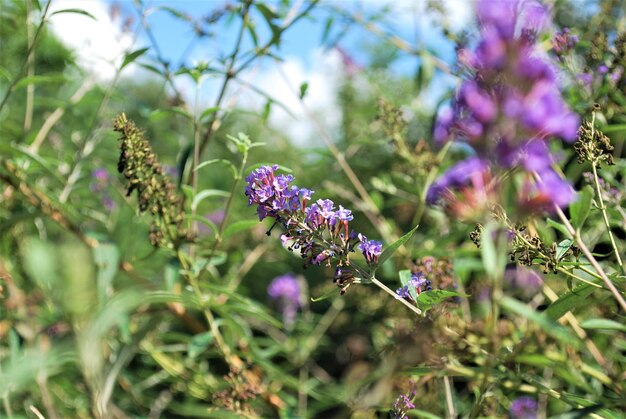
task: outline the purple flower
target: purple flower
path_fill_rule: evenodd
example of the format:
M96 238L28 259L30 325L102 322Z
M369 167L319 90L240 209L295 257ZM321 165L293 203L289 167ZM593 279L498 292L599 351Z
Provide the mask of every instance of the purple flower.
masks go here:
M537 416L537 402L533 399L527 396L523 396L516 399L512 402L509 412L512 418L517 419L535 419Z
M531 269L520 266L507 267L504 276L505 281L508 282L511 287L521 290L525 294L532 295L538 291L543 284L543 281L540 275Z
M556 160L550 153L546 142L555 136L569 142L575 141L580 121L578 116L570 111L560 94L555 67L548 59L543 57L536 43L539 34L549 26L548 10L537 1L507 0L478 0L477 13L480 31L480 39L474 53L464 51L460 59L471 76L462 82L451 116L442 112L434 128L433 138L438 143L450 139L464 141L470 144L477 155L453 166L431 185L427 193L427 202L431 204L446 200L446 207L460 217L473 218L494 204L499 197L494 193L494 188L501 185L498 169L517 169L527 175L537 172L546 174L544 184L524 185L520 199L534 208L547 208L551 202L562 206L571 201L571 188L550 169ZM564 42L572 42L565 31L554 42L560 49Z
M274 278L268 287L267 291L270 298L277 302L282 312L284 324L289 327L293 325L297 311L301 306L301 289L297 279L293 274L287 274Z
M454 165L450 168L436 181L430 187L427 194L427 203L433 204L440 200L447 191L458 189L469 184L473 176L484 172L488 167L487 162L477 157L471 157Z
M94 169L91 173L92 178L98 182L108 182L110 176L108 172L105 168L96 168L98 169Z
M402 287L397 289L396 291L397 297L395 298L410 298L410 294L408 285L406 285Z
M597 70L600 74L604 74L608 73L609 70L607 66L605 65L600 65Z
M382 250L382 242L368 241L362 236L350 230L348 223L353 220L352 211L341 206L335 211L335 204L330 199L319 199L308 207L307 203L313 195L313 191L293 185L294 176L276 174L277 166L261 166L254 170L246 177L245 194L248 198L248 204L257 206L256 210L260 221L267 217L272 218L276 221L268 233L277 225L284 227L286 231L280 235L282 244L290 251L297 250L304 260L304 267L310 264L340 267L350 265L349 255L358 244L369 265L377 263ZM354 276L346 267L344 275L341 269L334 279L343 294L353 282ZM274 288L269 288L270 295L275 295L279 292ZM293 312L293 303L284 308Z
M367 240L365 236L359 234L359 238L361 241L358 246L358 248L363 254L368 264L368 265L377 264L378 262L378 258L382 252L382 243L378 241L371 240Z
M519 205L526 213L548 212L552 212L555 205L562 208L570 204L575 198L575 192L571 185L550 168L538 173L539 179L526 181L522 187L521 193L519 199Z
M557 32L554 36L552 40L553 44L553 48L556 53L559 54L566 52L574 48L578 41L578 37L570 34L570 30L568 28L564 28L561 32Z

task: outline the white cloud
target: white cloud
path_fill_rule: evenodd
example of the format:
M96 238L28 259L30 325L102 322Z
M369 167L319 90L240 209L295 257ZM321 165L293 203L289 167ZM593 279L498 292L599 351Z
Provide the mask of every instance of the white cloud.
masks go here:
M133 44L133 37L131 33L122 31L120 23L112 17L110 10L111 6L99 0L54 0L50 8L49 15L60 10L73 9L85 10L97 20L77 13L61 13L50 17L49 24L54 34L68 47L73 50L77 57L78 64L101 82L111 80L121 63L126 52L130 50ZM128 66L130 71L134 71Z
M327 133L332 137L337 134L341 121L341 112L337 99L337 93L343 72L343 66L340 54L335 50L328 50L316 49L311 52L311 58L310 62L314 63L311 68L306 68L303 60L296 57L286 57L284 61L257 73L249 72L243 77L248 83L257 86L283 105L289 112L277 105L273 106L268 123L272 128L284 133L289 140L298 145L321 145L321 141L318 129L303 107L298 96L294 93L293 88L298 92L302 83L308 83L308 88L304 100L307 110L313 114ZM267 100L260 95L248 90L238 101L238 106L261 111Z

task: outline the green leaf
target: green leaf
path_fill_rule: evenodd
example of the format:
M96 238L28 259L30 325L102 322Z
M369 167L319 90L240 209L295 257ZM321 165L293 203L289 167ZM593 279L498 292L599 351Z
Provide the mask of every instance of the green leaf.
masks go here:
M416 301L418 297L414 286L411 285L410 282L412 278L412 274L410 270L403 270L399 271L399 276L400 282L402 287L407 286L410 294L414 301Z
M197 193L194 197L191 206L192 211L196 210L201 202L207 198L216 196L221 197L229 197L230 194L226 191L213 189L206 189Z
M248 166L244 171L246 174L251 172L251 171L259 168L263 166L270 166L270 167L274 165L274 163L270 163L264 162L262 163L257 163L251 166ZM279 170L283 171L287 173L293 173L293 170L285 166L279 165L277 165Z
M233 223L227 226L224 231L222 237L224 239L236 233L247 230L256 226L259 224L259 220L241 220Z
M562 233L567 236L571 236L568 230L565 225L562 224L549 218L547 220L547 224L554 228L558 230Z
M214 114L220 110L220 108L218 107L209 107L202 112L199 118L199 121L203 121L207 116Z
M587 186L577 194L578 196L576 201L570 205L570 214L572 221L573 226L578 230L583 226L589 214L592 205L592 201L594 194L592 188L589 186Z
M331 14L331 16L327 18L325 23L324 28L321 39L321 44L325 44L327 41L334 22L334 18Z
M420 225L417 225L407 233L401 237L395 242L387 247L380 256L378 261L378 265L381 265L393 255L397 250L401 246L409 240Z
M101 243L93 249L94 262L97 268L97 277L98 299L99 304L103 305L112 292L112 282L118 270L118 266L120 258L120 254L117 246L111 243Z
M507 261L506 244L501 243L506 240L499 226L492 224L486 226L481 235L481 244L480 248L485 272L492 278L496 278L503 274Z
M307 82L303 82L300 86L299 91L300 91L299 95L300 99L303 99L307 92L309 85L309 83Z
M466 296L457 292L445 290L433 290L431 291L424 291L417 297L416 302L417 305L424 313L436 305L448 299L453 297L457 297Z
M507 311L525 318L539 326L543 331L569 345L577 347L580 346L580 341L565 328L557 323L551 317L539 313L523 303L510 297L504 296L499 302L500 306Z
M51 84L58 83L62 83L66 81L66 78L62 75L56 74L58 75L36 75L22 78L15 84L14 91L29 85Z
M337 287L334 287L328 291L320 296L321 297L312 297L310 298L312 302L317 302L322 301L337 293Z
M237 177L237 169L233 164L233 163L225 159L213 159L211 160L205 161L199 164L198 165L195 169L195 171L196 171L202 168L213 164L220 163L225 165L229 167L233 173L233 177Z
M194 358L208 348L209 345L213 342L214 338L213 334L209 331L194 335L189 342L187 351L190 358Z
M596 319L590 319L586 320L581 323L581 327L585 329L596 329L617 330L626 332L626 325L609 319L603 319L600 318Z
M53 12L50 16L51 17L58 14L69 13L78 14L86 16L96 21L98 20L93 16L93 15L86 11L81 9L71 8L67 9L65 9Z
M596 288L588 284L582 284L561 296L546 309L545 314L548 318L554 320L558 319L568 312L587 302L587 297L592 294Z
M174 108L169 108L161 110L156 110L150 113L149 117L148 117L151 122L157 121L167 117L170 114L177 114L182 116L191 121L193 118L191 114L184 109L180 107L172 107Z
M573 240L569 239L565 239L558 243L557 248L556 256L558 262L564 256L571 247L573 243Z
M120 68L120 70L124 68L128 65L147 52L150 49L147 47L145 47L132 52L126 55Z

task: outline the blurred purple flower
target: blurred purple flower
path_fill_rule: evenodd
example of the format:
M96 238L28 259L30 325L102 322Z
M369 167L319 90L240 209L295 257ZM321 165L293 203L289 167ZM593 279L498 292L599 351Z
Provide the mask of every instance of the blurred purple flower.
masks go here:
M578 37L575 35L571 35L569 28L564 28L563 30L555 34L552 40L554 50L557 54L561 54L573 49L578 42Z
M438 179L432 184L427 193L427 202L433 204L442 198L447 191L453 191L468 185L472 179L476 174L481 174L488 169L488 163L477 157L471 157L452 166Z
M110 183L111 177L108 171L104 168L99 168L92 170L91 175L92 180L89 186L90 190L95 193L99 195L101 202L105 209L110 212L114 209L116 205L112 198L107 190Z
M533 295L540 289L543 284L543 280L540 275L531 269L520 266L511 266L506 269L504 276L505 281L513 288L518 289L524 294L529 295Z
M537 402L533 399L527 396L523 396L516 399L512 402L509 412L513 419L533 419L537 418Z
M495 170L499 166L505 169L520 169L528 173L541 172L545 175L544 183L522 190L532 194L526 201L536 203L539 196L547 202L540 208L549 208L554 204L565 207L571 200L570 188L549 169L556 159L550 154L546 141L555 136L569 142L576 140L579 117L570 111L561 96L557 82L556 69L546 58L542 58L536 44L537 36L549 26L548 9L536 1L508 0L478 0L477 13L481 37L474 53L464 51L460 59L472 76L462 82L452 114L441 112L434 127L433 139L438 143L448 140L468 141L478 155L454 166L433 183L427 194L427 202L432 204L442 200L452 200L447 206L457 205L457 212L471 214L468 207L471 202L484 207L485 199L474 199L469 196L471 187L478 191L485 184L478 175L489 167ZM465 205L460 206L458 192L465 192ZM556 39L560 48L565 40L566 32Z
M293 325L297 311L301 306L301 289L297 279L293 274L286 274L273 279L267 289L269 297L277 303L282 313L283 320L286 326L289 328Z

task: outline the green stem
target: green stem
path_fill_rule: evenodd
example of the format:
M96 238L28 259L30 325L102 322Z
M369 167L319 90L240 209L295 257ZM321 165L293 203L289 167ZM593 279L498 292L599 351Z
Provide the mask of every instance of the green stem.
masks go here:
M17 74L13 79L8 87L5 95L0 103L0 112L5 105L15 86L21 78L29 62L32 53L35 47L42 32L46 19L47 14L52 1L48 1L43 12L41 20L33 39L26 53L26 57L22 63L21 67Z
M371 282L393 297L395 299L403 304L417 314L420 315L422 314L422 311L418 308L411 304L403 298L398 298L398 295L380 281L374 277L372 277Z
M608 216L600 188L599 179L595 162L592 162L592 167L594 178L594 182L599 201L600 203L599 208L601 211L611 244L619 266L623 275L626 275L626 270L623 264L616 242L613 234L611 230L609 221Z
M589 249L583 241L578 233L573 227L561 209L555 204L555 209L559 217L566 227L571 236L576 242L578 246L607 286L624 311L626 311L626 302L619 291L608 277L605 271L599 264ZM539 177L536 173L535 177Z
M232 205L233 199L237 191L237 188L241 179L243 178L243 173L245 169L247 163L248 153L248 149L246 149L243 154L242 162L238 173L233 182L229 196L225 207L223 219L222 219L214 242L209 255L209 258L214 255L214 254L222 240L223 233L228 220L229 213Z

